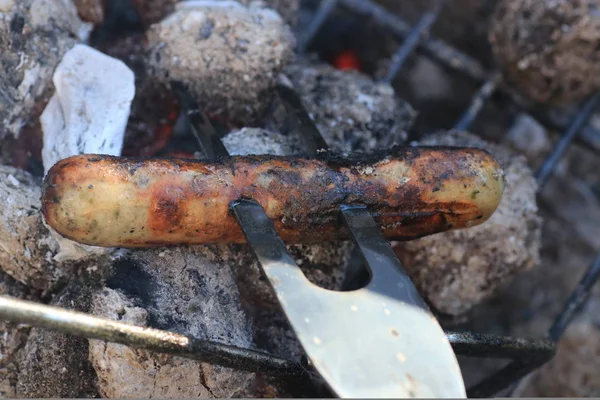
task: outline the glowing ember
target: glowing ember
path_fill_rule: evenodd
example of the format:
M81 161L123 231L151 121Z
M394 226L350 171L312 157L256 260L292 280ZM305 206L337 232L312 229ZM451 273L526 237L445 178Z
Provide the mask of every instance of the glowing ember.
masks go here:
M341 70L354 70L361 71L360 61L357 56L355 52L351 50L346 50L341 53L335 58L334 63L335 67Z

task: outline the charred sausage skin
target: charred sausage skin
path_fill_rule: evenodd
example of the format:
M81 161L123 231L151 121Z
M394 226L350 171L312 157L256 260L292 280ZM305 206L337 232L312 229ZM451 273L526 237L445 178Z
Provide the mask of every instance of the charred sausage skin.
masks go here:
M345 157L325 152L314 158L271 156L236 156L209 162L178 159L147 159L94 155L78 155L60 161L51 168L44 180L42 199L42 212L49 226L65 237L84 244L106 247L143 247L190 244L229 243L245 243L245 238L229 207L231 202L242 198L253 199L262 205L284 242L297 244L339 240L347 240L349 236L340 219L338 210L341 205L364 205L368 207L388 240L405 241L448 230L465 228L483 223L493 214L499 204L504 188L504 177L501 167L487 151L469 148L397 147L384 154L358 155Z

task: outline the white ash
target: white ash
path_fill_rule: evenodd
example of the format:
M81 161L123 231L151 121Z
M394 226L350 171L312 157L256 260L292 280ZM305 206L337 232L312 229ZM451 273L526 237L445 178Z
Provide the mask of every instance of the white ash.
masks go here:
M51 290L67 281L83 262L89 266L102 264L108 257L108 253L92 253L75 261L62 257L59 243L51 233L44 225L40 201L41 193L39 182L26 172L7 166L0 166L0 196L3 200L3 206L0 213L0 268L18 281L32 288L45 291Z
M3 128L0 132L0 140L7 134L17 136L27 121L31 119L36 103L47 101L51 93L51 79L54 69L66 51L79 41L86 40L91 28L90 24L83 23L77 15L77 11L71 0L21 0L2 2L0 16L0 42L2 49L0 60L0 119Z
M441 100L446 99L453 95L452 85L443 68L428 57L424 56L417 56L415 63L408 71L408 81L415 96L421 101Z
M511 145L518 151L522 153L531 160L537 160L545 156L550 149L552 144L547 131L545 127L528 114L520 113L507 133L507 142Z
M116 275L107 282L108 287L114 290L104 290L95 295L94 308L96 314L118 319L125 313L130 315L134 323L247 348L253 347L250 321L241 308L238 290L232 272L233 264L244 262L247 258L225 246L196 246L135 251L118 265ZM254 374L217 366L211 367L199 362L130 349L124 346L113 344L94 343L90 351L90 358L99 377L99 391L105 395L124 397L143 393L143 397L174 397L189 396L214 397L230 397L250 390L255 378Z
M395 143L400 144L406 140L406 133L417 114L408 103L396 96L393 88L389 84L375 82L367 76L355 71L341 71L327 64L305 59L301 59L286 68L285 73L292 82L311 118L314 121L331 148L347 151L368 151L377 148L385 148Z
M159 22L174 11L179 0L133 0L134 5L144 25L149 26ZM297 23L300 4L300 0L267 0L263 1L257 0L240 0L236 2L245 5L251 5L254 7L270 8L277 12L286 23L293 27ZM230 3L236 3L230 0L212 0L213 3L219 2ZM190 0L184 0L180 3L186 2ZM191 0L192 3L196 1Z
M149 71L155 78L164 83L178 82L187 87L207 114L217 115L228 120L246 125L258 122L273 98L276 75L293 59L294 36L277 13L269 9L251 6L244 6L236 2L223 3L218 1L189 1L177 4L176 10L161 22L150 27L148 31Z
M299 150L300 143L295 143L289 138L278 133L263 129L257 128L243 128L240 130L231 132L222 139L223 143L228 151L232 155L246 155L253 154L258 155L262 154L279 155L285 155L296 154Z
M536 201L536 182L524 157L516 154L506 148L486 142L469 133L452 131L426 136L418 145L466 146L486 149L496 157L503 167L506 177L505 192L498 208L489 220L476 227L441 233L417 240L396 244L398 255L423 295L427 297L438 311L453 316L462 316L475 305L492 296L508 281L520 273L538 266L540 262L541 232L541 219Z
M44 135L44 146L42 152L45 174L57 161L78 154L97 154L120 155L122 148L125 129L135 91L133 72L121 61L106 55L86 45L78 44L66 53L56 69L53 80L56 90L40 118Z

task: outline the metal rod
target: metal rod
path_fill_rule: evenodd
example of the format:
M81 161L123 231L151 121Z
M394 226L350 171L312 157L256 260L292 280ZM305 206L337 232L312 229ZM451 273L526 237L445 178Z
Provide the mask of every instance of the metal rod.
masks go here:
M460 332L446 331L446 334L453 348L457 354L473 357L492 357L496 358L525 359L546 360L554 354L555 350L555 345L554 341L547 339L535 339L517 338L469 332Z
M56 331L89 339L103 340L133 347L175 355L199 361L252 372L261 372L281 376L301 376L307 372L306 368L296 362L258 351L246 349L211 341L202 340L170 332L118 322L110 319L102 318L83 313L0 295L0 319L17 323L28 324L32 326Z
M443 3L442 1L437 1L431 11L424 13L416 25L411 31L395 54L392 56L390 66L387 74L383 80L383 82L389 83L393 82L407 58L412 54L420 42L428 33L432 26L436 21Z
M537 173L536 177L538 184L538 190L541 190L549 178L576 136L578 135L588 122L592 115L600 104L600 93L596 93L589 98L580 111L574 118L564 135L562 136L552 152L545 161Z
M172 83L171 86L174 93L175 93L182 111L188 120L189 126L197 142L200 150L204 153L207 158L212 159L229 155L227 151L209 120L201 110L196 102L182 85L177 83Z
M387 272L394 269L403 282L402 286L396 286L390 292L396 292L401 298L404 303L418 307L433 317L428 306L412 282L410 277L405 271L395 254L389 242L385 240L379 227L369 212L367 208L356 206L344 206L340 208L343 220L351 235L351 238L358 247L373 276L372 279L379 279L383 281L374 283L378 286L387 286L385 280L392 276Z
M483 84L473 97L470 105L455 125L455 130L467 130L476 119L486 102L496 90L502 79L501 73L497 72Z
M337 0L322 0L316 13L306 31L303 37L299 38L298 43L297 49L300 54L305 53L308 47L320 29L327 18L337 5Z
M301 100L297 94L293 89L288 87L283 84L278 84L277 87L279 97L287 112L288 117L294 128L297 129L305 143L306 147L311 154L315 154L320 150L329 148L327 144L303 106Z
M590 266L566 302L561 312L555 320L548 333L548 337L556 342L560 339L570 323L588 300L590 292L595 284L597 283L600 277L600 254L599 252L594 261Z
M483 81L487 78L487 73L477 60L459 51L439 40L431 38L428 38L421 41L417 47L423 50L424 53L447 67L460 72L470 77L476 81ZM386 9L370 0L339 0L340 4L359 15L372 18L377 22L391 30L395 35L403 39L409 36L412 29L410 25L402 19L386 10Z

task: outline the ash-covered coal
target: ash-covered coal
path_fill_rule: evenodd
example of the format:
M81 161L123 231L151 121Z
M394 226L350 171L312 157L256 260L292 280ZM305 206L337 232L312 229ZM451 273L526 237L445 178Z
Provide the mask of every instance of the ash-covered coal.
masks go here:
M384 83L377 83L367 76L355 71L343 71L321 62L306 58L298 60L286 68L285 74L289 77L309 114L328 143L332 148L345 151L365 151L388 147L394 143L400 144L406 140L408 130L417 114L407 102L397 97L392 87Z
M249 151L257 155L263 154L280 155L287 155L296 154L301 150L300 143L294 143L292 139L265 129L255 128L243 128L239 130L231 132L223 138L223 142L229 153L233 155L247 155Z
M453 316L461 316L473 307L496 293L500 287L520 272L534 268L540 263L541 223L535 196L537 185L525 158L517 155L506 148L486 142L469 133L451 131L430 135L419 141L419 145L465 146L486 149L496 157L504 169L506 184L501 203L489 220L476 227L437 234L413 241L396 244L397 254L421 292L439 312Z
M30 331L30 328L21 324L5 321L0 321L0 397L5 398L17 398L17 387L19 372L19 363L20 359L23 355L23 349ZM39 301L38 295L31 290L18 282L0 270L0 295L13 297L31 301Z
M120 319L125 315L124 321L172 331L204 339L208 339L246 348L251 347L252 339L249 322L240 307L238 291L231 271L232 263L241 262L241 255L223 246L201 246L190 248L159 249L138 251L119 263L117 274L106 284L114 290L104 290L96 294L94 301L94 313L114 319ZM255 379L254 374L149 352L133 350L121 345L96 342L91 346L90 357L99 377L99 389L102 394L120 397L131 396L143 388L144 397L176 397L187 396L214 397L230 397L249 392Z
M37 102L46 102L52 93L52 85L51 80L54 69L64 54L77 42L86 38L92 26L81 21L71 0L7 0L0 4L0 71L0 122L2 126L0 133L0 140L8 134L17 135L26 122L36 116L32 115Z
M588 321L575 321L558 344L556 356L548 363L532 374L524 383L518 393L518 397L546 397L573 398L600 397L600 368L598 368L598 360L600 356L600 327Z
M554 105L563 105L580 100L600 88L600 54L598 47L600 36L600 2L596 0L499 0L490 28L489 37L496 59L504 74L519 91L534 101Z
M42 217L40 200L41 194L39 182L30 175L20 170L7 166L0 166L0 196L3 200L3 206L0 212L0 235L2 243L0 247L0 268L18 281L32 288L43 291L50 291L62 285L80 268L100 268L110 257L109 253L103 251L83 255L79 258L74 258L62 252L58 241L51 233L45 225Z
M19 371L17 389L17 397L24 398L28 397L39 398L45 397L58 398L81 398L98 397L96 375L88 359L88 339L40 328L32 328L22 351L22 355L19 362ZM88 312L90 308L92 289L88 282L74 282L52 300L50 305L81 312Z
M139 14L141 19L146 27L161 21L175 10L177 3L181 0L132 0ZM292 26L296 25L300 4L300 0L267 0L263 1L247 0L238 0L239 3L245 5L253 4L267 8L272 8L280 14L284 21ZM227 1L231 0L210 0L214 2ZM191 0L182 0L186 2Z
M173 82L181 83L194 95L201 108L207 113L243 125L253 124L258 122L273 99L275 81L278 74L293 58L294 36L275 11L254 6L245 6L233 1L187 1L178 4L175 11L159 23L150 27L148 31L149 65L151 73L157 80L167 85Z

